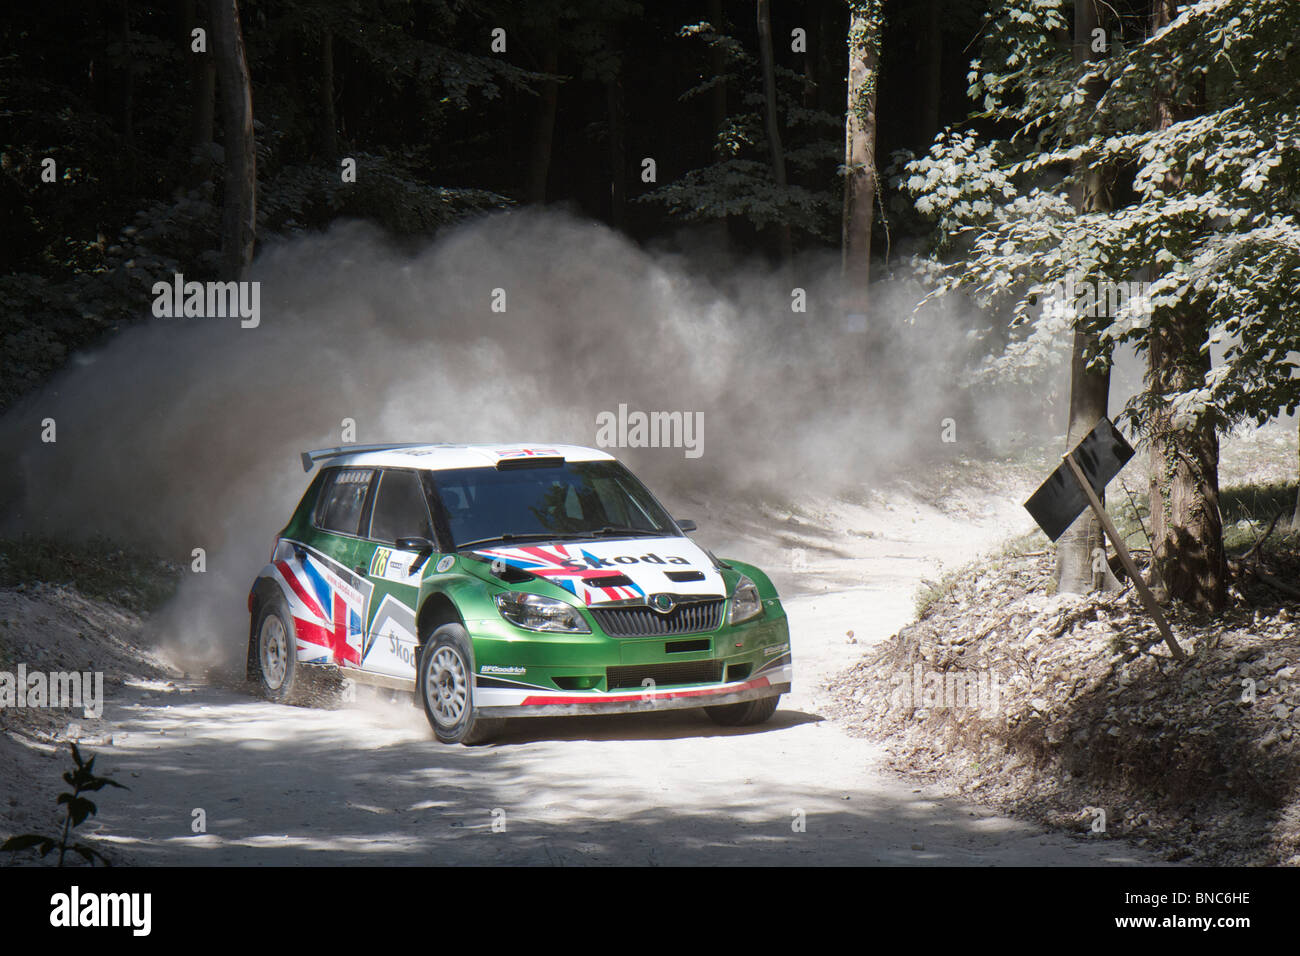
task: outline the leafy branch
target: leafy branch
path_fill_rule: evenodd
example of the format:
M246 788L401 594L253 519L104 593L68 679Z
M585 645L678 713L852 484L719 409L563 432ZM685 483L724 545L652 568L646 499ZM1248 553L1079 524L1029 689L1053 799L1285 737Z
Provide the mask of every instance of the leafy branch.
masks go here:
M94 775L95 755L84 760L75 742L70 745L76 770L64 772L63 779L74 790L59 794L56 804L65 806L66 812L61 837L57 839L39 834L25 834L12 837L0 845L0 850L14 852L35 848L42 859L55 849L59 850L58 866L63 866L66 853L70 850L78 854L93 866L97 859L106 866L111 866L111 862L107 857L85 844L69 842L73 829L98 812L96 804L81 794L98 791L106 786L129 789L111 779Z

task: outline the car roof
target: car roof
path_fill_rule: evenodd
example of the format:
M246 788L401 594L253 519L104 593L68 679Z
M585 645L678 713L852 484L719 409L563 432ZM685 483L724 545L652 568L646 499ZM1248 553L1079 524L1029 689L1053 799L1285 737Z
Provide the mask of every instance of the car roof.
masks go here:
M473 444L432 444L400 446L372 450L360 448L354 453L341 452L323 457L322 465L326 467L378 467L435 470L497 466L502 460L561 457L568 461L599 461L614 460L613 456L603 451L576 445L549 443L477 443Z

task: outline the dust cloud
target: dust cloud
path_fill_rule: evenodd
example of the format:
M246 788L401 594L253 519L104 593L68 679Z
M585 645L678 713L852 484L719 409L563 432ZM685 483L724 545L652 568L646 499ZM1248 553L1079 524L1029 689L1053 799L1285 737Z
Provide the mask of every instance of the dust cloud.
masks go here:
M837 291L838 257L812 258L787 271L764 263L724 261L693 248L647 251L601 225L552 211L496 214L448 230L421 249L397 247L367 225L353 223L263 248L250 277L261 282L261 322L248 330L235 318L148 319L83 357L0 420L0 441L9 454L0 475L4 533L103 534L155 550L188 567L192 548L206 549L207 573L190 575L157 622L196 662L240 661L246 634L245 594L308 480L297 458L301 450L340 444L342 420L355 420L357 441L507 441L596 443L598 413L618 410L703 412L702 456L688 459L681 448L612 449L668 501L679 491L798 497L876 484L936 461L974 455L1028 429L1059 430L1041 396L960 386L961 372L976 360L970 317L933 312L912 320L919 290L902 281L875 284L869 328L849 331ZM57 443L41 443L41 421L57 423ZM795 286L807 294L807 312L791 310ZM957 442L940 440L946 418L954 419Z

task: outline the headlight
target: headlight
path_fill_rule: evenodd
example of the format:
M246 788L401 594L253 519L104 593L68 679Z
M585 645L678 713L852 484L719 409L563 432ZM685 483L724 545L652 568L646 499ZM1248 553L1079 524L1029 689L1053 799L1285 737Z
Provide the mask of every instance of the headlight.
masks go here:
M574 633L590 633L590 628L575 607L559 600L532 593L511 591L494 595L494 600L503 618L519 627L536 631Z
M752 580L742 575L737 584L730 603L728 618L728 624L734 624L739 623L759 615L762 611L762 602L756 586Z

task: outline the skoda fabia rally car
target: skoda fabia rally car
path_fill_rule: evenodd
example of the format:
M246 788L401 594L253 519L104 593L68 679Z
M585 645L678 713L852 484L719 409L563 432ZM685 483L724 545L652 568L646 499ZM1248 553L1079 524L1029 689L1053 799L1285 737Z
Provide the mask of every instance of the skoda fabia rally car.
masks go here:
M787 619L770 579L754 566L717 559L685 537L695 524L674 520L630 472L605 452L576 446L418 445L354 445L303 453L304 469L323 463L250 590L249 676L272 701L303 701L313 669L414 694L440 741L471 744L492 738L507 718L567 714L597 714L700 707L720 725L755 724L770 718L793 679Z

